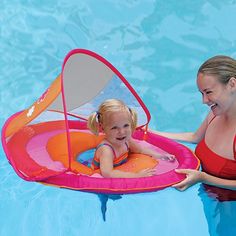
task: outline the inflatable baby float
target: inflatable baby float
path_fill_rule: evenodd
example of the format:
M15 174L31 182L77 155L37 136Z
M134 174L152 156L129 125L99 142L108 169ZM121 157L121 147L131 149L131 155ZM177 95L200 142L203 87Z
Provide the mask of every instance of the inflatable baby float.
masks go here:
M117 69L101 56L91 51L83 49L76 49L69 52L64 61L61 74L54 80L50 86L37 101L28 108L13 115L7 120L2 130L2 142L7 158L17 174L25 180L38 182L49 185L90 192L119 194L155 191L172 185L183 180L186 177L173 171L177 168L184 168L199 169L199 161L190 149L178 143L148 131L147 126L151 118L149 111L139 96L128 82ZM156 175L150 177L136 178L103 178L98 170L94 171L90 167L90 162L93 157L93 151L102 139L103 135L96 136L87 129L87 118L91 112L95 111L101 102L109 98L116 98L124 101L128 106L133 108L138 112L139 126L133 134L134 138L158 151L171 153L176 156L176 161L172 162L157 160L143 154L130 154L127 162L116 168L125 171L131 171L136 172L146 168L156 168Z

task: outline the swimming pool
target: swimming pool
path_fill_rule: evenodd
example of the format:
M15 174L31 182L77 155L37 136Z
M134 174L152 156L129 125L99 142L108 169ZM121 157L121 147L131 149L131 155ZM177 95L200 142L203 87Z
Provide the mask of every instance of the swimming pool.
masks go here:
M15 112L28 106L38 98L59 73L62 61L67 52L74 48L86 48L100 54L113 64L128 80L141 96L152 114L151 128L172 131L184 131L196 129L208 111L201 104L201 97L195 85L195 77L198 66L208 57L218 54L226 54L235 58L236 31L235 22L236 1L230 1L166 1L139 1L135 0L117 1L108 0L97 3L93 1L32 1L15 0L11 1L3 1L0 11L0 92L0 125L2 126L5 119ZM184 192L179 192L171 188L156 192L139 194L116 196L107 196L55 188L33 183L26 182L19 178L8 163L2 148L0 151L0 235L109 235L145 235L204 235L235 235L235 222L236 202L219 202L207 196L200 185L196 185ZM187 145L193 149L194 145Z

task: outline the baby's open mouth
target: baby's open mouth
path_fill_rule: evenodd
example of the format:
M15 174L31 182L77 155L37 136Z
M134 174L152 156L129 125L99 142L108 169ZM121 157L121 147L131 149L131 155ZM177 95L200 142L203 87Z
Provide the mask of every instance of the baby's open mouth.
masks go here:
M119 138L115 138L120 141L121 141L125 139L127 137L121 137Z

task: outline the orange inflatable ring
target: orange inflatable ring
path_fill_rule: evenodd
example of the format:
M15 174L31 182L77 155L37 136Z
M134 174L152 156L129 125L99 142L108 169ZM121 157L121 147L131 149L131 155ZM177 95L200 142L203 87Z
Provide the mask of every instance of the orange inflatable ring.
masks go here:
M72 158L71 163L71 171L75 173L87 175L92 175L95 173L100 173L100 170L94 170L89 167L84 165L77 161L77 157L82 153L88 150L96 148L98 145L104 138L103 134L98 136L87 132L73 131L70 132L71 154ZM60 161L67 169L69 166L67 146L67 138L66 133L62 133L54 136L49 140L46 147L48 152L50 156L53 161ZM142 154L129 154L128 161L120 166L114 168L116 169L128 172L138 172L143 169L150 168L154 168L158 164L157 160L149 156Z

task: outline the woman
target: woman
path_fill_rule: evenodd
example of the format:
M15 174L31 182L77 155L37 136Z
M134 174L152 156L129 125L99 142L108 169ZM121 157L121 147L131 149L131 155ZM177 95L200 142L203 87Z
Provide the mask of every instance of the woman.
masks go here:
M156 132L159 134L173 139L195 143L197 143L196 154L201 161L202 171L183 169L177 169L176 173L186 174L186 179L179 183L172 186L182 191L196 183L201 182L210 185L232 190L236 190L236 60L226 56L215 56L202 64L197 73L197 85L202 95L203 103L210 107L210 112L199 128L195 133L172 133Z

